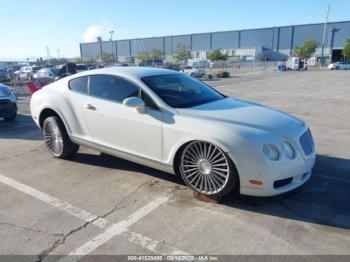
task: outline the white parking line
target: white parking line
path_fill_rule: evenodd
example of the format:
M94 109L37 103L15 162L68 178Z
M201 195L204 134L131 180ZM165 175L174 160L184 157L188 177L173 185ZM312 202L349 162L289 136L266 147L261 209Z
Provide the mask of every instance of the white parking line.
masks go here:
M131 242L138 245L142 246L142 247L151 251L157 254L164 255L189 255L189 254L183 251L176 248L170 246L163 242L160 242L156 240L150 239L152 238L147 237L135 232L127 230L122 235L128 239Z
M162 255L187 255L188 253L167 245L161 242L152 239L135 232L128 230L128 227L147 215L159 206L167 201L171 197L168 193L160 197L138 210L126 219L114 224L103 218L101 218L77 207L75 207L68 203L60 200L47 194L0 174L0 182L13 188L34 198L42 201L49 205L67 213L84 221L89 222L102 229L106 229L107 230L71 253L82 255L87 254L113 237L119 235L126 237L131 243L137 244L146 249ZM61 261L76 261L82 257L73 256L66 257Z
M9 186L21 192L31 196L46 203L47 204L72 215L87 222L91 222L95 225L101 227L102 224L104 227L110 223L107 221L79 208L73 206L68 203L51 196L35 189L25 185L17 181L0 174L0 182Z
M150 213L159 206L169 200L170 196L168 195L163 195L138 210L132 214L127 218L115 224L109 228L104 232L98 235L94 238L87 242L85 244L71 252L68 256L58 261L61 262L76 261L80 259L81 257L86 255L90 253L94 250L102 245L114 237L120 235L126 231L128 227L135 223Z

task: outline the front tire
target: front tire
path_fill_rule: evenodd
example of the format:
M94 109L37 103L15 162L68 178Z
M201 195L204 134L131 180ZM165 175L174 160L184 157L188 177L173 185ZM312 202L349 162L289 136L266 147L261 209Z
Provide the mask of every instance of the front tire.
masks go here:
M63 123L59 117L55 116L50 117L46 118L43 124L43 131L45 143L50 153L56 158L65 159L70 157L76 153L79 149L79 145L74 144L70 139Z
M239 181L236 169L233 163L227 154L218 147L210 143L203 141L193 141L186 146L182 152L179 160L179 171L185 183L194 190L207 196L218 197L223 197L231 192L239 186Z

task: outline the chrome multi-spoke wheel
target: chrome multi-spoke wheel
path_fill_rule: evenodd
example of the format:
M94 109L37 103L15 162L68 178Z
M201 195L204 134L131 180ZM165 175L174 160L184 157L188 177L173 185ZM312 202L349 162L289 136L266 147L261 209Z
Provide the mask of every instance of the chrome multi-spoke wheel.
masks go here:
M63 139L62 134L59 128L56 124L55 122L51 121L45 125L43 132L44 130L44 135L45 143L46 143L49 150L54 156L58 156L62 154L63 150Z
M71 141L61 120L55 116L46 118L43 124L43 129L44 139L47 146L50 152L54 157L61 158L66 158L77 152L79 146L75 144Z
M181 174L187 184L197 191L207 195L212 195L217 194L225 190L228 185L232 171L227 155L218 147L210 143L203 141L194 141L187 145L184 149L181 156L180 169Z

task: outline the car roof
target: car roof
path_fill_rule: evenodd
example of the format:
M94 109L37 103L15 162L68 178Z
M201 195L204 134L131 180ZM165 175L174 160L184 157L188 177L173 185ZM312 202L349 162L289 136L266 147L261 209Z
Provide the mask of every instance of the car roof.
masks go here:
M170 74L179 74L178 72L171 70L163 69L148 67L111 67L107 68L97 69L81 72L73 76L79 77L78 76L90 75L107 74L112 75L123 76L129 78L135 78L140 79L147 76L163 75Z

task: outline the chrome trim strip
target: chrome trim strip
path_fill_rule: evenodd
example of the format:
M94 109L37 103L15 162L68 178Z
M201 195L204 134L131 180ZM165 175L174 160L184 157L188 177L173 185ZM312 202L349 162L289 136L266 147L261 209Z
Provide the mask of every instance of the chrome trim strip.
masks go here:
M157 169L170 174L175 175L175 173L172 165L162 163L157 161L142 157L122 151L118 150L98 144L94 142L88 141L84 139L73 136L70 136L70 138L74 143L85 146L92 149L123 159L153 168Z

